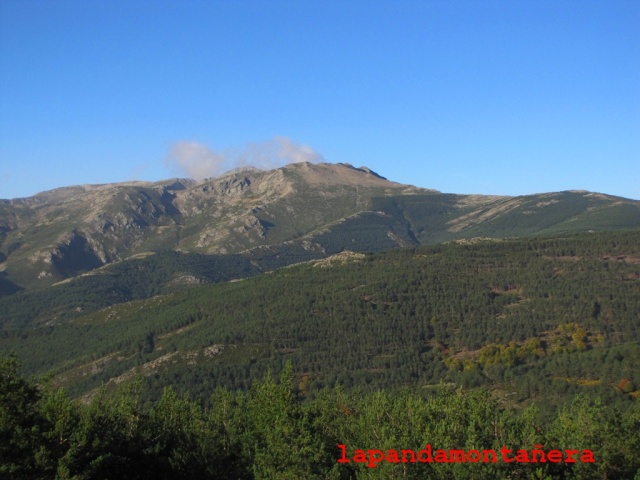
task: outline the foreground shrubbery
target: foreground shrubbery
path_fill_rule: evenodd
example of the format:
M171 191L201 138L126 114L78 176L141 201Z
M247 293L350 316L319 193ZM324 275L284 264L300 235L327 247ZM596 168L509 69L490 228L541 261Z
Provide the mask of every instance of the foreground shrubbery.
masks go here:
M167 389L160 401L148 409L141 405L135 386L109 395L103 392L86 404L70 400L64 392L37 386L19 376L16 359L0 359L0 477L15 479L155 479L206 478L225 479L404 478L413 479L575 478L640 479L640 410L637 403L622 416L608 410L602 404L578 396L569 408L558 411L553 421L543 426L537 424L533 407L519 414L502 408L483 391L455 392L442 388L429 397L408 391L398 394L380 392L362 396L327 390L312 401L305 401L296 387L292 367L286 367L278 383L269 375L245 393L220 389L214 394L208 409ZM525 449L591 450L596 463L504 463L385 463L356 463L357 451L381 450L422 449L429 443L436 449ZM345 445L350 463L337 463L342 453L338 445Z

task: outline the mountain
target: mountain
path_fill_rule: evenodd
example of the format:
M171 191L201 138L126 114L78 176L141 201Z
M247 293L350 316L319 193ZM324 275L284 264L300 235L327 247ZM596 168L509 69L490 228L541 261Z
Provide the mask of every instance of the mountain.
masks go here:
M26 375L49 375L52 386L62 386L74 397L88 399L103 386L108 391L137 377L145 401L155 402L166 385L205 403L219 386L247 391L253 382L293 361L299 391L310 398L335 385L362 391L414 389L424 394L439 384L466 388L488 387L499 402L518 408L534 402L548 416L574 394L584 394L626 411L640 395L639 354L640 202L581 190L514 197L448 194L390 181L367 168L340 164L296 164L269 171L246 168L200 182L188 179L67 187L25 198L0 201L0 356L16 353Z
M580 191L549 193L515 197L449 194L390 181L365 167L357 168L347 164L319 164L299 163L268 171L246 168L200 182L188 179L65 187L20 199L0 200L0 295L11 295L23 289L39 289L129 259L141 258L161 251L175 251L183 254L242 255L250 265L243 265L237 276L252 268L257 272L345 251L381 251L393 248L480 237L513 237L640 227L640 202L602 194ZM204 276L195 278L196 283L210 281ZM175 271L176 278L193 273Z

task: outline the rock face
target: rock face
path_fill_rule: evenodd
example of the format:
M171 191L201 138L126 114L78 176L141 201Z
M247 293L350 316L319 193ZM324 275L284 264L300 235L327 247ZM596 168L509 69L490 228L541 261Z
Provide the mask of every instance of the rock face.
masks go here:
M356 168L348 164L319 164L299 163L268 171L246 168L200 182L188 179L65 187L20 199L0 200L0 294L10 294L20 288L42 287L140 253L168 249L209 254L224 254L283 247L331 254L343 250L374 250L478 236L511 236L533 234L563 225L566 231L640 226L640 202L587 192L566 192L520 197L452 195L392 182L365 167Z

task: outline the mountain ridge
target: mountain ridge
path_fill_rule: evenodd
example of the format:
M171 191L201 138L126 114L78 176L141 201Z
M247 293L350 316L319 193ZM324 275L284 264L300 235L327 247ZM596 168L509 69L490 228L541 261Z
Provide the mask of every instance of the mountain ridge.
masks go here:
M243 167L217 177L199 180L175 178L154 182L139 181L63 187L20 199L0 200L0 294L10 294L22 288L41 288L140 253L167 250L189 253L226 255L243 253L255 258L256 251L272 251L276 266L293 263L295 259L334 254L344 250L373 251L475 237L499 237L637 227L640 223L640 201L598 193L582 191L553 192L513 197L509 196L451 194L390 181L367 167L355 167L349 164L295 163L271 170Z

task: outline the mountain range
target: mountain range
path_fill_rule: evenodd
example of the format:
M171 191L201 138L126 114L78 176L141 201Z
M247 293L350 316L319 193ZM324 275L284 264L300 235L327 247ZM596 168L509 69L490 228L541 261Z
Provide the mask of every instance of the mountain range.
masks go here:
M224 256L239 262L239 270L225 275L224 279L244 276L303 261L325 257L344 251L376 252L397 248L476 238L524 237L640 227L640 201L585 191L569 191L516 196L450 194L389 181L366 167L356 168L348 164L298 163L265 172L249 167L235 170L220 177L197 181L189 179L64 187L25 198L0 200L0 297L24 290L40 289L129 260L171 251L186 255L212 255L219 260ZM171 282L200 283L210 281L208 276L176 271Z
M578 190L511 197L452 194L392 182L363 166L299 163L268 171L246 168L203 181L185 179L66 187L19 199L0 200L0 354L17 353L27 374L50 374L53 382L78 397L93 395L101 385L112 386L142 377L145 398L156 401L167 384L205 401L218 386L246 390L269 370L278 373L290 359L307 394L338 384L363 389L410 387L429 388L441 381L465 387L489 386L509 403L528 402L539 396L550 409L558 399L589 389L623 408L639 395L640 376L635 372L639 352L637 323L640 252L640 201Z

